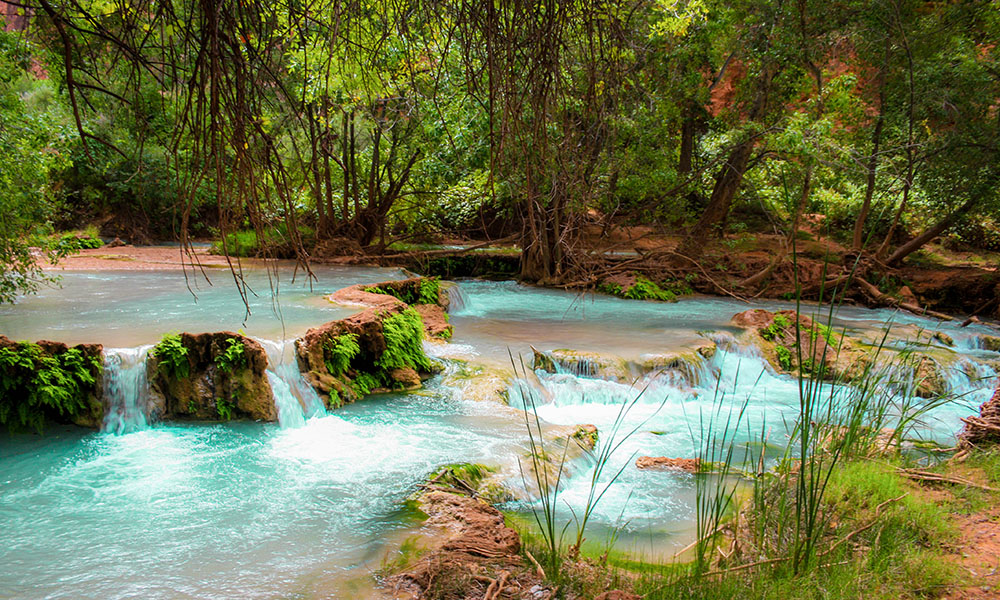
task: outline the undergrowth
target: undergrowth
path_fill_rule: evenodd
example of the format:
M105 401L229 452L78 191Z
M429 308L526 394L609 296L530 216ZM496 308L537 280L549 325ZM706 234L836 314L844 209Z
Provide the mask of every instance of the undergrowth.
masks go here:
M673 280L662 282L662 285L642 276L636 276L634 283L625 289L618 283L603 283L597 286L597 291L627 299L640 300L652 300L666 302L675 302L678 296L687 295L694 293L688 281Z

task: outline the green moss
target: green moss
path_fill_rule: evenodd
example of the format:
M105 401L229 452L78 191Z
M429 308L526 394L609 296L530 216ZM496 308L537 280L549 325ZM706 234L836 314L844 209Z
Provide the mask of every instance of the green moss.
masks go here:
M599 434L597 429L590 429L580 426L574 432L571 437L574 439L579 441L587 447L591 448L595 447L598 441Z
M413 308L408 308L402 312L387 316L382 320L384 338L386 343L386 349L374 364L387 372L399 368L409 367L424 371L430 370L430 362L423 349L423 324L420 316Z
M409 305L422 304L438 304L440 296L440 279L437 277L422 278L411 286L404 286L399 289L391 286L381 287L376 286L364 288L364 291L371 293L392 296Z
M23 341L15 347L0 348L0 424L12 429L31 428L41 432L46 418L55 416L72 417L80 413L86 408L88 395L95 392L103 365L97 358L85 356L79 348L72 348L54 355L45 354L39 345Z
M214 358L215 363L222 372L229 373L243 369L247 367L247 359L245 347L242 341L237 338L230 337L226 341L226 346L225 350Z
M676 294L669 290L664 290L656 283L644 277L640 276L636 278L635 283L621 294L623 298L639 300L652 300L668 302L676 301Z
M329 338L323 344L325 364L330 375L339 376L346 372L350 367L351 361L355 359L360 352L360 347L358 343L358 335L349 333Z
M404 540L400 547L396 552L391 554L387 553L384 558L378 572L380 576L386 576L398 573L410 567L422 556L428 551L419 544L421 538L418 536L410 536Z
M150 354L159 361L158 366L160 373L167 377L178 379L188 378L190 371L190 363L188 357L188 349L183 344L179 334L165 335L161 340L152 350Z

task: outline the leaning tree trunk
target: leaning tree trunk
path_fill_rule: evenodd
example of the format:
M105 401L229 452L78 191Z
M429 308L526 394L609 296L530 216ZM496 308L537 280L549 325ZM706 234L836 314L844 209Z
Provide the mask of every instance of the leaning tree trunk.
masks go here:
M926 230L921 234L900 246L885 262L890 266L895 266L907 256L914 252L938 236L950 227L962 216L972 209L977 200L973 197L967 200L960 208L953 212L944 219Z
M681 252L689 256L697 256L704 247L704 239L713 233L717 235L721 233L721 227L728 216L733 200L741 185L756 142L756 135L751 135L735 147L730 153L727 160L716 177L716 181L708 205L696 225L691 229L681 247ZM765 116L772 81L776 73L773 65L765 65L759 79L755 96L748 118L751 123L759 122Z

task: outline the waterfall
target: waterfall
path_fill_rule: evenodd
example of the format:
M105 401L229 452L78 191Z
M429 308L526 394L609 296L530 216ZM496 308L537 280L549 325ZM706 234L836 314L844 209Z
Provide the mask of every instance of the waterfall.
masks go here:
M148 384L146 374L146 357L152 345L133 348L104 349L104 397L107 408L102 427L102 431L122 434L145 429L147 425L147 416Z
M467 306L467 295L458 283L442 287L448 298L448 312L454 314L461 312Z
M267 376L272 389L275 405L278 411L278 416L281 427L298 427L304 424L306 419L326 414L325 406L315 391L301 375L295 358L294 339L280 342L258 339L265 349L268 359Z

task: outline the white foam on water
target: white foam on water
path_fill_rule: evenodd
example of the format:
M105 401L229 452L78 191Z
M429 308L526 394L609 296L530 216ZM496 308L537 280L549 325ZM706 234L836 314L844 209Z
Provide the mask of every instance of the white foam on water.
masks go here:
M103 383L106 412L102 425L102 431L118 434L123 434L146 429L148 417L147 401L149 392L146 371L146 360L152 344L133 348L109 348L104 351Z

